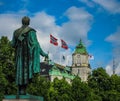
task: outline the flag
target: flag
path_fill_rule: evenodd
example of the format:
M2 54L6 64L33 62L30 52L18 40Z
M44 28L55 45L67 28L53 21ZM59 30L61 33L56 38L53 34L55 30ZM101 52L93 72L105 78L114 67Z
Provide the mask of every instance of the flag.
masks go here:
M57 38L53 37L50 33L50 43L55 45L56 47L58 45Z
M89 57L89 59L94 60L94 56L92 55L88 55Z
M65 41L61 39L61 47L65 49L68 49L68 47Z
M62 56L63 60L65 60L65 56L64 55Z

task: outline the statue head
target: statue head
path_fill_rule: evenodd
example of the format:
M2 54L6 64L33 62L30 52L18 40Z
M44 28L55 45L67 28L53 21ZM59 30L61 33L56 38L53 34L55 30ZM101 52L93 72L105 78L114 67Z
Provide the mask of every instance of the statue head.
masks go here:
M22 19L22 24L25 25L29 25L30 23L30 18L26 16L25 15Z

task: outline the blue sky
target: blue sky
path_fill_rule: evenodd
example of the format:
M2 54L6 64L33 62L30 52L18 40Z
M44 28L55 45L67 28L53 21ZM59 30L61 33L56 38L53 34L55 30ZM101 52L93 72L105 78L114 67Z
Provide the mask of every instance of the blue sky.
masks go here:
M94 56L94 60L90 60L90 62L92 69L94 69L100 66L104 67L110 75L112 72L112 66L113 56L115 60L116 70L116 74L120 74L120 20L120 1L118 0L0 0L0 36L8 36L11 41L12 37L13 31L17 28L21 26L21 18L26 15L30 17L31 21L31 25L30 26L35 28L37 32L38 39L43 50L47 52L48 51L50 52L49 55L52 60L56 62L60 63L64 65L70 65L72 61L72 55L71 55L74 51L75 46L78 44L81 38L83 42L87 49L88 53ZM59 46L54 46L49 43L49 37L50 33L57 38L59 42ZM65 49L60 48L60 39L63 39L68 44L69 48L68 50L63 50ZM66 61L62 61L61 58L62 54L66 56Z

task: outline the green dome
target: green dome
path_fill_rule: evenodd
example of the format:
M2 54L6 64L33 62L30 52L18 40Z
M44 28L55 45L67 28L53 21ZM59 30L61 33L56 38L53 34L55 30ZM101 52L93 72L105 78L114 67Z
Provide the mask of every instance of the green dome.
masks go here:
M74 53L77 54L75 53L80 54L88 54L86 50L86 48L83 44L81 40L80 39L80 43L77 45Z

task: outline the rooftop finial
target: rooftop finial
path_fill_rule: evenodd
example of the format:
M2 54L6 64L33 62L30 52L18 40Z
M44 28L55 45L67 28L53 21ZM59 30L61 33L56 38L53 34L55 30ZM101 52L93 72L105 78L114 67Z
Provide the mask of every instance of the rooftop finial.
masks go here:
M81 46L83 46L81 37L80 39L79 44Z
M82 43L82 39L80 37L80 43Z

